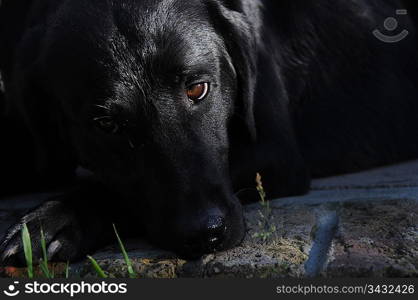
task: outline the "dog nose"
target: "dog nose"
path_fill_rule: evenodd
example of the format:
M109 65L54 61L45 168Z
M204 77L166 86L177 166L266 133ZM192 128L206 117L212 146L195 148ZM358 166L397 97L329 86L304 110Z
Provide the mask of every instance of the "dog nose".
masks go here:
M220 216L215 216L210 218L209 217L207 225L205 229L206 232L203 234L203 238L207 244L207 248L211 251L215 251L218 246L223 242L224 235L226 231L226 227L224 218Z
M194 236L190 237L188 241L186 241L185 255L192 258L195 257L197 258L205 254L211 253L220 250L225 239L227 229L224 217L217 215L213 216L210 216L207 218L205 223L200 225L200 230L195 232Z

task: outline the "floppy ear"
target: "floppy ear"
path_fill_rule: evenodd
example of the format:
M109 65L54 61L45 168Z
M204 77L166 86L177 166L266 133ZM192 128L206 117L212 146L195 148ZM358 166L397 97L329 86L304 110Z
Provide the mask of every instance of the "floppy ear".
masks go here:
M244 119L252 138L255 139L256 135L253 106L254 106L254 97L256 84L257 64L257 31L256 24L250 22L249 17L246 13L241 0L225 1L213 0L215 1L208 1L208 9L216 30L223 38L237 75L238 92L237 95L239 103L236 113Z

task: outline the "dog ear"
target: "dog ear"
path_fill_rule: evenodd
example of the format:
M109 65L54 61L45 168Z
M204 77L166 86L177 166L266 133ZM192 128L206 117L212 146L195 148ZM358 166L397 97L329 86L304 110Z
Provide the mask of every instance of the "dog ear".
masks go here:
M211 19L214 24L215 28L221 35L227 48L228 53L232 59L232 63L237 75L238 93L239 104L236 113L239 117L243 118L249 130L252 140L256 138L255 120L253 111L257 69L257 31L256 24L249 21L249 17L246 13L242 0L224 1L215 0L206 2Z

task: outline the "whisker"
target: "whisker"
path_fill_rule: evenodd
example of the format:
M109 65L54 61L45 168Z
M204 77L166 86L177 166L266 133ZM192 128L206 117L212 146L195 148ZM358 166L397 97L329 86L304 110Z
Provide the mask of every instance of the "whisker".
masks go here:
M110 111L110 108L106 106L102 105L94 105L95 107L100 108L105 110Z
M107 119L111 119L113 117L109 116L101 116L103 117L99 117L93 118L94 121L98 121Z
M248 191L256 191L256 188L244 188L234 193L235 196L238 196L240 193Z
M131 139L128 139L129 145L132 150L134 150L136 148Z

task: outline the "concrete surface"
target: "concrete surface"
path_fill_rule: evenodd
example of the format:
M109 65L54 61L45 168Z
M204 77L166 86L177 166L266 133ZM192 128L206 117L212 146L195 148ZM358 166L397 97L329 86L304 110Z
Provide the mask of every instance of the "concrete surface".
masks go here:
M247 235L242 245L229 251L208 255L197 261L185 261L168 252L156 249L142 241L125 241L135 270L140 277L153 278L198 277L234 277L251 278L310 277L314 276L335 277L418 277L418 161L354 174L323 179L313 181L312 192L305 196L280 199L270 202L269 208L256 204L247 206L244 211L248 229ZM0 237L8 225L16 221L24 210L42 201L49 195L26 196L25 201L10 200L0 203ZM98 262L112 277L127 277L127 269L117 246L110 246L94 255ZM90 277L95 275L88 261L71 265L72 276ZM6 275L19 275L23 271L8 269ZM62 264L56 267L62 270Z

